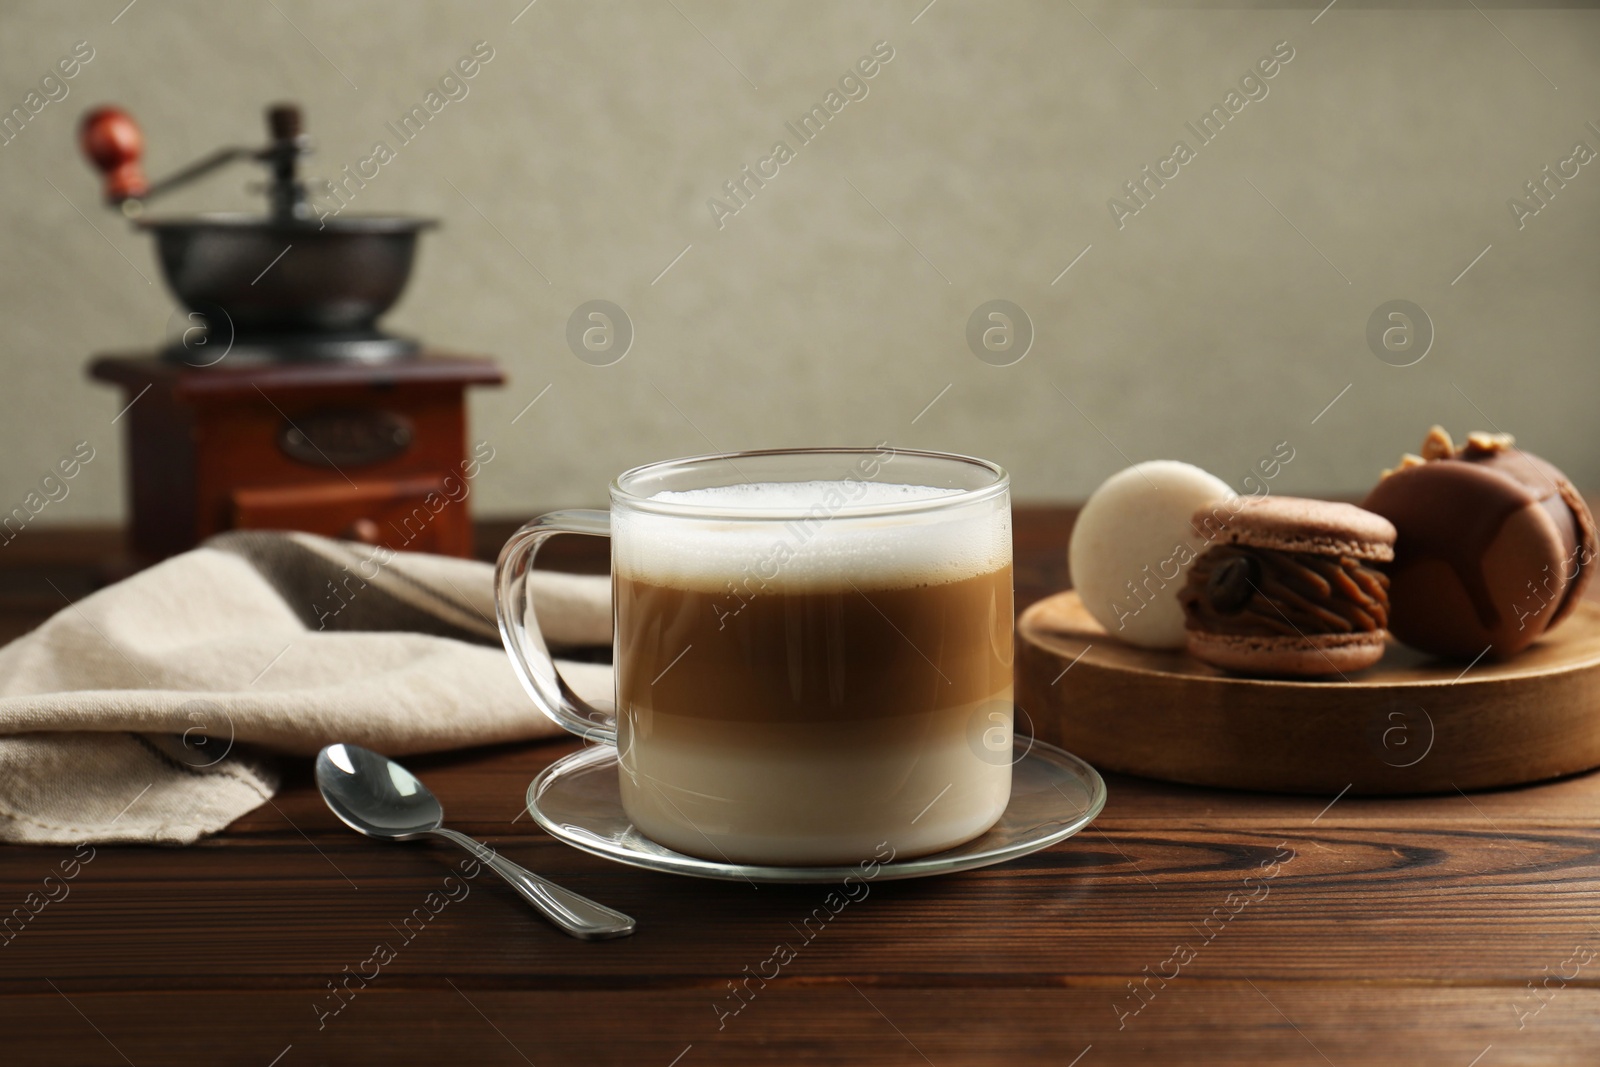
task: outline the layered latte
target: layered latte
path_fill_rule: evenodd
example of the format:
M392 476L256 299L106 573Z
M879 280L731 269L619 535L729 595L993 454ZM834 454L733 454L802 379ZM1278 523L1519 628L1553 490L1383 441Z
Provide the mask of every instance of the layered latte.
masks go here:
M901 858L948 849L988 830L1009 802L1013 618L1010 512L1005 497L957 503L954 489L861 482L772 482L663 493L652 499L685 506L670 516L639 510L613 516L613 547L619 747L623 806L642 833L678 851L728 863L821 864L857 862L887 840Z

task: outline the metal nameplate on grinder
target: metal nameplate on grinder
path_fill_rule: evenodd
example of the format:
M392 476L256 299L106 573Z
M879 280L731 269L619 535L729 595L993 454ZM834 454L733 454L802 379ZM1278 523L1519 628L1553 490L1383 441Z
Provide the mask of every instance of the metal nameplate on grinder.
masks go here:
M379 409L323 409L302 415L295 421L285 421L278 431L278 447L291 459L311 466L328 467L362 466L379 463L402 454L415 438L410 420L396 413Z

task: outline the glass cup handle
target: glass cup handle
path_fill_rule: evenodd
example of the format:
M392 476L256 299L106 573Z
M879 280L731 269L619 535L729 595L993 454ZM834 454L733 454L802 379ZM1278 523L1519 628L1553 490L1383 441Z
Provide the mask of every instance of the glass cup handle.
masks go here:
M582 700L561 678L533 615L527 582L536 553L545 541L559 533L610 536L610 517L607 511L574 509L548 513L524 525L507 542L500 553L495 576L495 600L499 631L515 672L540 711L563 728L585 739L616 744L616 720L613 708L598 708Z

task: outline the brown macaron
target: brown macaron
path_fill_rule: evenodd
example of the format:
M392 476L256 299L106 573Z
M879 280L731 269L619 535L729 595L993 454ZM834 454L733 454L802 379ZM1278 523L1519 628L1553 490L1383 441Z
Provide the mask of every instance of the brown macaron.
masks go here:
M1196 528L1211 531L1211 546L1194 562L1179 598L1185 613L1188 649L1197 659L1233 672L1261 676L1320 677L1362 670L1383 658L1389 609L1386 576L1373 565L1393 559L1396 530L1388 520L1350 504L1274 496L1247 500L1219 523L1215 510L1195 515Z
M1560 470L1538 457L1515 448L1510 435L1473 433L1459 448L1441 427L1433 427L1423 444L1421 457L1407 456L1397 470L1386 472L1362 505L1390 519L1400 532L1391 573L1392 629L1398 640L1431 654L1471 660L1481 656L1504 659L1528 646L1572 613L1593 572L1599 542L1595 521L1580 494Z

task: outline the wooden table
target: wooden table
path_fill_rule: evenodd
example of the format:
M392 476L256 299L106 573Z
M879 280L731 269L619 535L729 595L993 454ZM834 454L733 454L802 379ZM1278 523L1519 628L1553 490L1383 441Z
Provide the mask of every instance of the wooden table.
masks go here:
M443 800L453 823L528 866L638 917L640 932L619 942L581 943L559 934L486 873L430 914L459 855L444 845L389 846L363 840L334 822L297 766L279 797L216 838L187 849L104 847L0 954L0 1063L301 1066L313 1064L750 1064L1208 1063L1421 1064L1596 1063L1600 1049L1600 775L1496 793L1401 800L1251 796L1111 776L1109 805L1092 829L1052 849L997 868L931 880L875 884L804 943L797 929L827 890L693 881L621 867L554 843L521 812L530 777L574 745L555 743L453 753L412 763ZM1018 509L1018 607L1062 585L1069 510ZM71 849L0 847L0 912L22 904ZM12 624L48 606L14 555L0 585L0 615ZM755 971L781 941L800 946L795 959L729 1017L730 983ZM382 941L397 955L347 1000L333 1001L329 988L363 965ZM70 536L41 547L31 566L71 589ZM492 546L505 530L488 527L481 543Z

